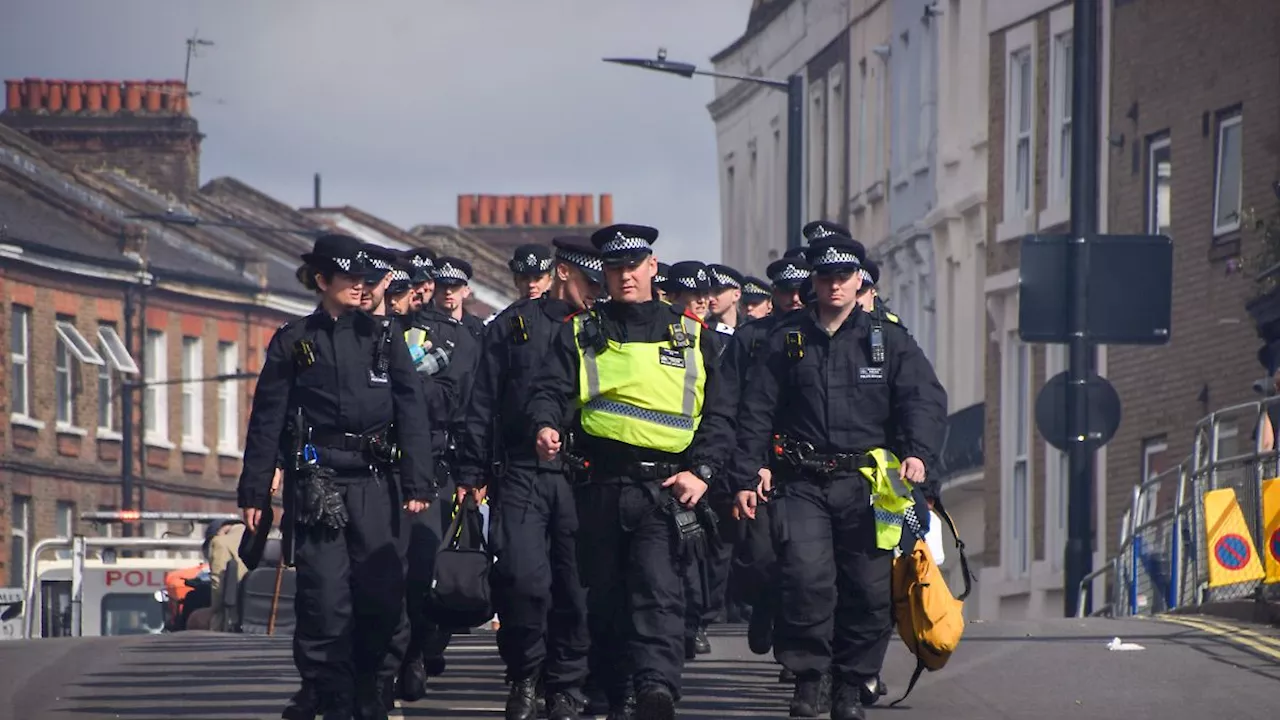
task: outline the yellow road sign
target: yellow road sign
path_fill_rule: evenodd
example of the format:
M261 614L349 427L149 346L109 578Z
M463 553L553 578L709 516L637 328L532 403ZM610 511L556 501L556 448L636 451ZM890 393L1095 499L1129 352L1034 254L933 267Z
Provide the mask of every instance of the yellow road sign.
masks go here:
M1209 563L1209 588L1218 587L1259 580L1265 576L1234 491L1231 487L1207 492L1203 500Z

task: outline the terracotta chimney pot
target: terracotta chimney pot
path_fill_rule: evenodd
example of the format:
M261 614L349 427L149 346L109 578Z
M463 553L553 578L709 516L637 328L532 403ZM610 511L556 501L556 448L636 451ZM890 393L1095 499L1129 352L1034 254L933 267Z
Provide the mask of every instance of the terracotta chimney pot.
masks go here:
M144 86L145 92L144 94L146 111L150 113L158 113L161 108L161 85L159 81L153 80L146 80Z
M512 203L511 224L516 225L525 226L529 225L529 197L524 195L517 195L512 197Z
M601 193L599 201L600 208L599 213L599 225L606 226L613 224L613 216L612 195L609 193Z
M44 103L43 82L35 78L27 78L25 81L25 89L26 109L31 111L42 109Z
M457 199L457 225L459 228L468 227L475 224L475 216L476 196L468 194L466 195L459 195Z
M493 221L493 213L494 197L490 195L479 195L479 209L478 213L477 224L481 226L490 226Z
M22 90L23 84L21 80L10 79L5 81L6 89L6 109L16 111L20 109L22 104Z
M64 102L66 82L61 80L54 80L48 82L48 102L47 107L50 113L60 113L64 106Z
M119 112L121 108L121 83L113 81L108 81L103 83L105 94L105 108L107 112L113 114Z
M507 196L497 196L495 199L494 224L500 226L507 226L509 223L509 215L511 198Z
M578 194L566 195L566 205L565 210L564 225L570 227L576 226L580 224L582 196Z
M585 225L594 225L594 196L590 194L581 195L581 207L580 224Z
M564 195L554 194L546 196L546 205L547 203L545 223L551 226L556 226L561 225L564 206Z
M68 112L77 113L81 111L83 107L83 84L78 81L71 81L66 83L66 108Z
M130 112L138 112L142 110L143 90L143 82L130 80L125 82L124 109Z
M103 100L104 88L102 82L87 82L85 85L85 97L87 110L91 112L101 112L103 105Z
M533 196L530 200L529 220L528 224L532 226L541 226L546 223L547 201L547 196Z

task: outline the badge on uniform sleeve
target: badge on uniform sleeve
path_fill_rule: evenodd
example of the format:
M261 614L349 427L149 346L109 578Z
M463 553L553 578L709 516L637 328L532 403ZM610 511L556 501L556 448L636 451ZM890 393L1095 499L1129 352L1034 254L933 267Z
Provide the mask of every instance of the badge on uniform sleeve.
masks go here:
M686 368L686 363L683 353L669 348L659 348L659 361L661 365L682 369Z
M884 367L873 366L871 367L862 367L858 368L858 381L861 383L880 383L884 382Z

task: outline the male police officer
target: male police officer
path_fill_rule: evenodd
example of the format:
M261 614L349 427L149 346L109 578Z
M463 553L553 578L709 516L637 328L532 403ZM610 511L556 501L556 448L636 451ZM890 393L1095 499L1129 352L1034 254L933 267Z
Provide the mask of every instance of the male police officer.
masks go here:
M711 296L709 300L709 310L717 328L722 325L731 330L736 329L742 322L740 315L744 277L740 272L728 266L720 264L710 264L708 268L711 284Z
M602 254L610 302L574 317L561 331L543 373L536 379L528 407L540 458L548 461L559 455L571 431L576 439L568 450L585 464L590 479L578 495L580 560L588 588L588 616L592 641L608 649L609 666L599 668L600 683L608 692L613 720L637 717L652 720L673 719L683 659L684 609L680 562L703 538L701 500L731 441L729 410L718 373L716 354L704 325L692 315L653 299L651 282L658 266L650 247L659 234L655 228L636 225L612 225L596 231L590 241Z
M886 450L901 458L902 478L913 483L924 482L926 468L939 452L946 422L946 396L924 354L899 326L879 324L856 306L861 249L853 239L830 232L809 247L808 258L813 268L817 308L790 314L778 322L750 370L741 412L737 470L729 479L739 482L738 507L743 516L754 514L758 497L747 481L762 456L774 446L773 480L781 495L770 503L777 524L782 600L774 637L775 657L798 677L790 715L815 718L829 706L835 720L863 718L859 690L879 673L890 636L890 575L893 550L901 534L901 515L895 527L881 526L882 512L891 524L885 499L903 500L888 474ZM836 683L835 702L830 699L830 675Z
M549 289L553 281L552 268L554 262L551 250L545 246L534 244L525 244L516 248L508 265L512 275L513 286L523 299L537 299Z
M742 299L747 319L759 319L768 316L772 310L771 295L768 283L754 276L745 276L742 287Z
M434 497L428 412L402 336L386 333L372 316L359 309L369 259L355 238L333 234L319 237L312 252L303 256L321 293L321 306L314 314L283 325L270 341L253 400L238 497L250 533L258 524L286 438L286 422L298 411L307 427L295 428L294 447L304 446L305 467L294 467L295 517L286 519L295 529L297 578L294 659L305 685L283 717L312 718L320 712L326 720L385 718L376 677L400 617L404 583L401 511L421 512ZM400 487L393 487L386 469L395 461L391 446L399 446Z
M519 299L491 321L470 402L465 431L460 438L458 474L463 485L483 487L491 471L496 475L489 492L493 509L490 534L497 559L491 578L496 609L501 620L497 643L512 685L506 709L507 720L532 720L536 715L539 690L545 687L548 720L577 720L584 698L579 694L586 676L588 648L585 597L576 562L577 511L560 462L540 462L532 445L525 405L534 375L545 361L563 325L576 313L590 306L603 285L603 269L598 251L583 237L555 238L554 268L548 264L548 275L555 277L547 293L536 299Z
M459 258L445 256L436 261L435 278L437 288L434 299L439 310L461 323L478 343L483 339L485 326L482 320L464 309L464 301L471 296L470 280L473 276L472 266L467 262Z

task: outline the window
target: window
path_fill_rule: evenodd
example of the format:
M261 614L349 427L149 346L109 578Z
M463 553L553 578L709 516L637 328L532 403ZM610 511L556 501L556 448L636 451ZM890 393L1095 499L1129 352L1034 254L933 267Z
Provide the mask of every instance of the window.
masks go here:
M951 68L955 74L961 66L961 42L962 36L961 5L960 0L950 0L944 16L947 27L948 40L947 55L947 67ZM959 113L961 105L961 88L957 87L957 83L952 82L945 85L948 98L948 108L947 117L956 117Z
M1052 126L1050 168L1050 205L1068 209L1070 196L1072 137L1073 69L1073 32L1068 30L1054 36L1051 59L1052 94L1051 99Z
M10 410L13 415L26 418L30 416L31 411L30 396L30 323L31 309L13 304L11 308L10 337L11 349L11 359Z
M1069 490L1070 482L1067 453L1052 447L1045 442L1046 469L1045 476L1046 500L1045 511L1046 541L1046 555L1053 569L1060 570L1063 566L1068 535ZM1067 349L1065 345L1047 345L1045 351L1045 377L1050 378L1067 369Z
M98 336L104 351L104 355L116 372L133 375L138 372L138 367L127 347L117 332L114 326L105 324L99 327Z
M919 38L918 111L919 115L916 152L919 160L923 160L927 155L933 135L933 124L935 104L933 81L935 69L934 55L936 44L936 37L930 32L930 23L926 18Z
M1242 116L1237 113L1220 120L1216 153L1216 170L1214 216L1214 237L1238 230L1240 226L1240 220L1242 189Z
M1034 111L1034 88L1030 48L1013 53L1011 57L1009 90L1010 96L1008 127L1012 151L1011 155L1013 187L1012 203L1007 214L1011 216L1025 215L1031 211L1033 171L1032 166L1032 115Z
M184 448L194 450L203 449L203 387L199 380L203 375L203 344L200 337L184 337L182 347L181 377L187 381L182 384L181 406L182 418L182 440Z
M1171 230L1171 140L1167 135L1150 142L1148 150L1147 185L1147 232L1151 234L1168 235Z
M810 94L811 108L809 116L808 143L808 170L807 211L810 217L823 218L827 156L826 137L827 119L825 104L826 85L825 80L819 80L810 84Z
M890 159L895 184L905 171L908 152L909 126L907 121L912 107L913 94L919 93L910 75L908 62L911 57L909 50L910 42L909 34L905 32L900 35L901 51L897 61L892 67L894 85L893 98L895 106L890 117L890 138L891 142Z
M1006 559L1006 566L1013 577L1024 577L1030 570L1030 450L1030 427L1031 363L1029 347L1020 341L1015 330L1009 334L1006 346L1007 376L1009 380L1006 406L1012 424L1007 433L1009 444L1009 458L1011 465L1007 518L1009 554Z
M14 495L12 500L11 513L11 528L9 576L8 587L24 587L25 585L32 516L30 496Z
M167 348L165 332L155 330L147 330L144 351L145 379L145 416L144 433L146 442L155 445L168 446L168 387L162 383L167 379Z
M858 164L856 192L862 192L870 182L868 164L871 152L868 141L869 134L868 121L868 71L867 62L865 58L859 62L860 79L858 108L859 116L858 143Z
M1142 471L1141 480L1144 484L1153 480L1166 470L1165 459L1165 454L1167 447L1164 436L1156 438L1150 438L1143 440L1142 449ZM1142 503L1138 508L1139 516L1136 520L1139 524L1147 522L1155 518L1159 512L1158 497L1161 489L1157 484L1147 488L1142 497Z
M727 237L735 244L740 241L736 233L736 203L735 170L733 166L729 165L726 169L726 221L725 226L727 230Z
M875 111L872 122L872 130L874 134L872 176L870 180L870 185L880 181L884 178L884 168L886 145L884 136L887 129L886 114L887 110L885 77L888 73L889 65L888 50L886 46L881 46L884 52L880 56L880 63L879 72L873 71L873 77L875 104Z
M59 427L68 428L76 426L76 397L79 393L79 368L76 362L104 367L105 362L89 342L79 332L71 318L59 318L55 326L56 335L54 360L56 421Z
M218 386L219 424L218 449L225 452L239 453L240 425L237 382L232 380L221 381ZM238 373L238 348L235 342L218 342L218 374L226 375Z
M67 539L72 538L75 528L75 503L64 501L57 501L55 508L55 525L56 537ZM70 550L60 550L57 554L60 559L68 559L71 555Z
M824 217L840 220L846 195L845 190L845 180L847 164L847 154L845 150L845 113L847 108L844 96L844 64L839 64L829 72L827 85L828 89L826 130L827 134L826 171L826 187L824 203Z

